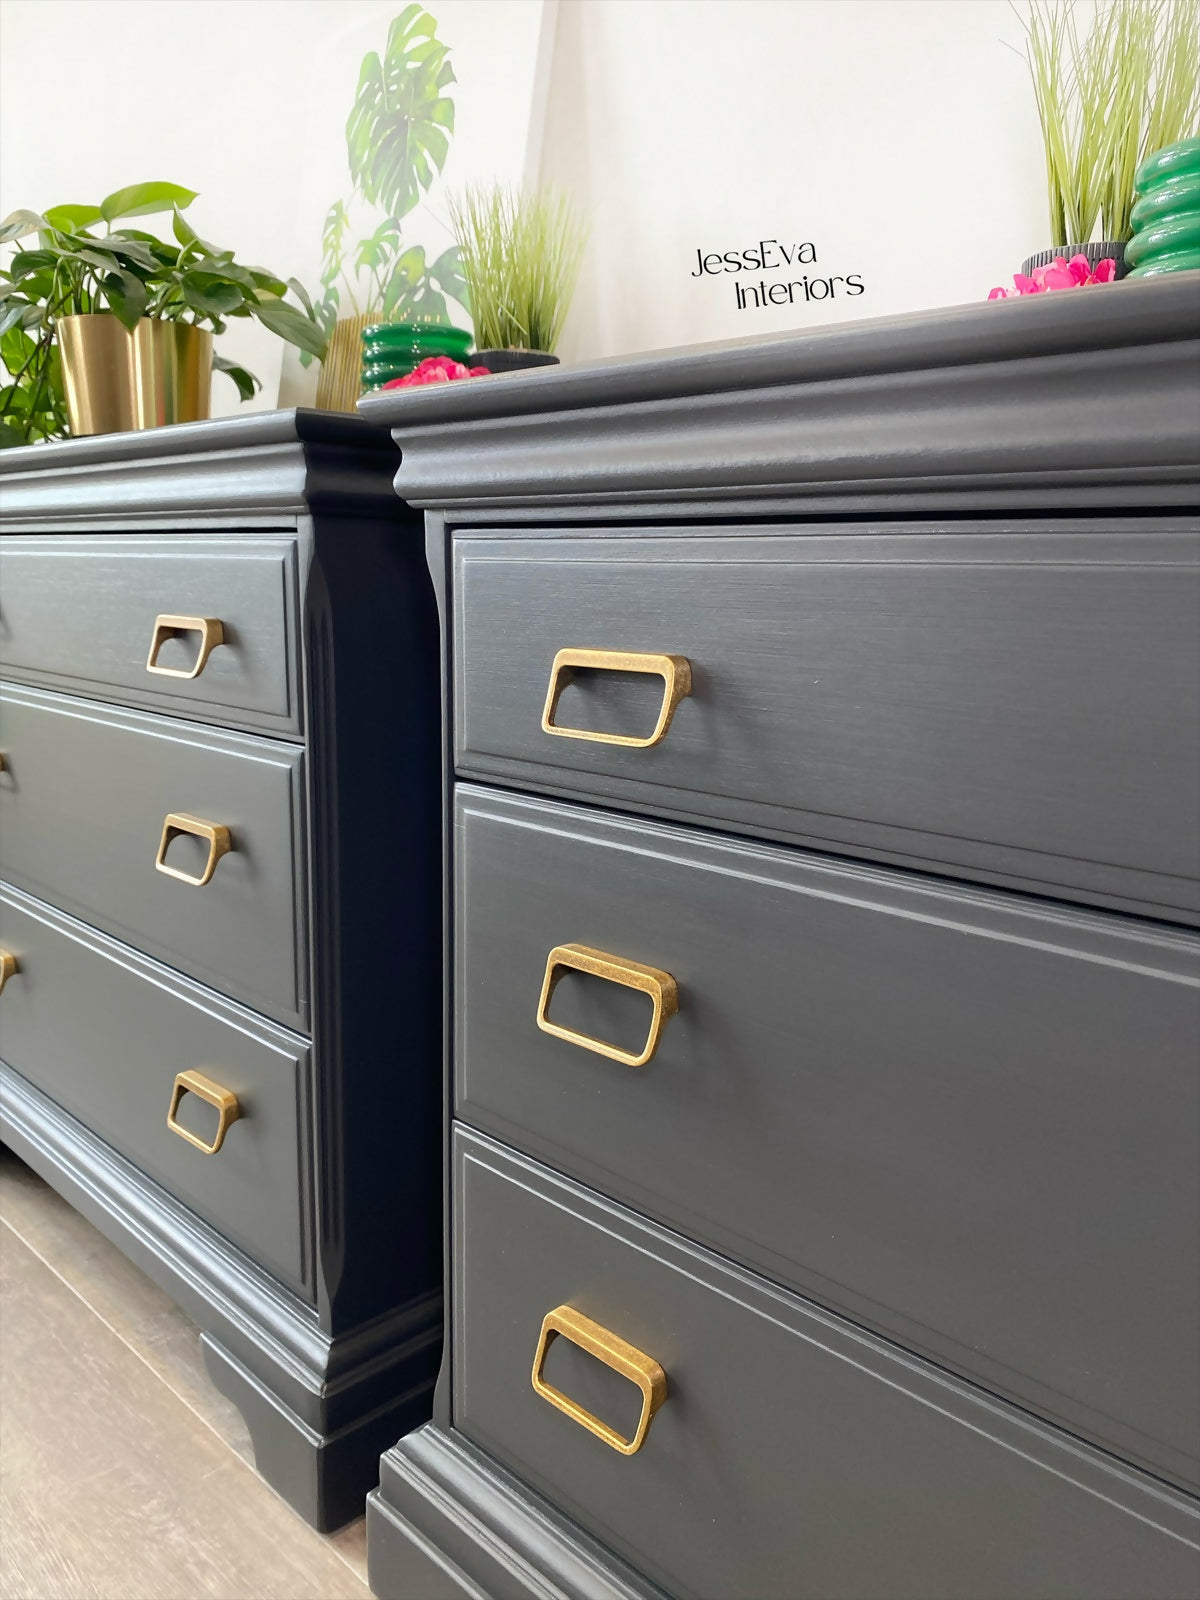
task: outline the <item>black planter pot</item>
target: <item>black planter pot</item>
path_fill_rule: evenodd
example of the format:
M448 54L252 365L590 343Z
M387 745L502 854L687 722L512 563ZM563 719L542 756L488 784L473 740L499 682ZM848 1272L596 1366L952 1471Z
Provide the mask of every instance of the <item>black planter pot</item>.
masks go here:
M477 350L470 359L470 364L485 367L492 374L508 373L520 370L558 364L559 357L545 352L519 349Z
M1129 270L1124 259L1125 243L1113 241L1099 241L1086 244L1071 244L1044 250L1028 258L1022 265L1022 273L1030 277L1035 268L1047 266L1058 256L1068 261L1077 254L1083 254L1093 269L1101 259L1110 258L1115 260L1115 279L1122 279Z

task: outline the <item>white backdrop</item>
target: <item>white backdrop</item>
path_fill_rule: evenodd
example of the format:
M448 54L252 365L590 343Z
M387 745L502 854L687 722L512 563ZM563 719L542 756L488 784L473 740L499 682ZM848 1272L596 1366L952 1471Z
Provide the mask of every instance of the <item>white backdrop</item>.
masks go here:
M432 257L444 245L444 185L538 172L569 187L590 222L590 248L561 351L569 359L622 353L981 299L1048 239L1040 142L1018 20L1006 0L427 0L457 72L457 124L444 182L405 226ZM165 177L202 191L190 214L203 236L316 286L321 221L331 201L349 191L343 131L363 53L380 48L404 0L0 0L0 194L4 209L97 198L122 183ZM734 283L797 278L795 272L693 275L698 252L740 251L762 238L815 245L809 276L860 278L863 293L738 310ZM282 346L254 326L240 325L225 341L268 382L262 404L274 403ZM287 353L281 394L286 403L306 396L312 380ZM217 410L235 409L233 386L217 379ZM47 83L57 110L46 116Z
M331 202L350 193L344 131L364 54L384 50L389 22L404 9L405 0L4 0L0 7L0 216L18 207L40 209L63 202L93 202L131 182L164 179L200 191L188 214L200 235L248 260L318 288L321 225ZM531 123L544 19L543 79L548 68L549 16L544 0L427 0L456 73L456 124L443 181L405 221L405 231L433 257L450 242L444 230L444 187L494 177L520 181L530 155ZM235 322L220 343L224 354L244 361L265 383L255 407L302 401L315 391L316 367L301 371L295 353L251 321ZM213 390L214 416L240 409L232 382L218 375Z
M543 169L576 191L591 221L591 247L561 353L596 356L808 326L981 299L1049 241L1040 135L1023 49L1021 22L1006 0L565 0L560 7ZM697 250L725 253L770 238L816 244L818 264L800 275L860 275L864 292L851 298L839 284L832 300L737 310L734 285L739 278L758 284L761 272L692 278Z

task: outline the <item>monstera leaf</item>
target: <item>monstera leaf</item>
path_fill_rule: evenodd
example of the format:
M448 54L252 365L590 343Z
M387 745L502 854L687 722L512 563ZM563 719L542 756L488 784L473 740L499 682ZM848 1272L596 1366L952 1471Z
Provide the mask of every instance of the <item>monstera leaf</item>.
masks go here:
M413 209L444 165L454 124L454 101L441 92L456 79L448 62L448 48L435 38L436 21L417 4L410 4L391 24L383 59L373 51L364 58L353 108L346 127L350 168L354 183L366 200L383 208L390 218L400 219Z
M446 295L466 306L466 290L457 248L452 246L432 263L427 263L423 246L411 246L396 258L383 302L383 320L449 322Z

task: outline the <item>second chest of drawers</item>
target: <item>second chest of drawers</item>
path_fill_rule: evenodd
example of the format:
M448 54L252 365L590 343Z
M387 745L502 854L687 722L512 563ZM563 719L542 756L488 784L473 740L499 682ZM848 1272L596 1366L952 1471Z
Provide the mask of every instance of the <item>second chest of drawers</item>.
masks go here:
M379 1593L710 1599L1188 1596L1200 1556L1197 1257L1200 849L1200 528L1197 523L1195 283L989 315L981 308L754 345L368 402L403 448L399 487L429 510L430 564L442 596L448 742L448 1344L433 1422L387 1452L369 1516L372 1580ZM1084 429L1054 400L1103 371Z
M200 1326L211 1376L243 1409L261 1471L313 1522L328 1527L359 1513L383 1444L427 1415L440 1343L441 1290L435 922L438 887L436 636L417 523L391 491L397 455L385 434L356 422L298 411L5 453L0 466L5 532L0 562L0 895L0 940L10 956L0 1007L4 1139L172 1293ZM398 1248L390 1208L399 1181L406 1213ZM384 683L391 712L386 731L377 718Z

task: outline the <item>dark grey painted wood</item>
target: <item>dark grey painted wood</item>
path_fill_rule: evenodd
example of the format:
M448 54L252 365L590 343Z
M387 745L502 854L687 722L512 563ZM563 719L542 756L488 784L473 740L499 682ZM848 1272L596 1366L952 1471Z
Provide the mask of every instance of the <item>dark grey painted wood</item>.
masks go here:
M670 1593L699 1600L802 1600L806 1597L1037 1597L1188 1596L1193 1592L1200 1541L1196 1506L814 1308L766 1286L495 1145L463 1133L456 1138L455 1425ZM535 1394L528 1378L543 1314L567 1302L661 1362L669 1394L637 1456L621 1457ZM548 1377L586 1406L612 1406L607 1369L577 1351Z
M974 878L981 866L1068 898L1076 893L1194 921L1200 907L1200 528L1194 519L1125 519L957 524L714 530L663 537L633 527L623 536L457 537L454 542L455 644L455 758L459 772L835 848L849 847ZM553 659L562 646L682 654L692 661L694 684L660 746L636 750L549 735L539 726ZM563 695L558 721L607 731L650 732L663 685L651 676L624 683L597 673Z
M612 1555L579 1527L463 1437L426 1426L400 1440L381 1460L380 1487L367 1501L368 1568L372 1589L383 1600L459 1600L526 1600L534 1593L542 1600L663 1600L663 1592Z
M0 669L7 678L125 703L178 712L208 721L293 734L299 731L297 582L295 538L175 536L171 537L27 535L7 537L0 546ZM156 616L165 614L220 618L226 635L195 680L168 678L146 670ZM186 671L195 659L197 639L170 639L159 653L159 665Z
M790 497L799 509L855 502L886 507L912 506L914 488L960 506L1069 503L1105 507L1112 492L1139 491L1141 504L1195 503L1200 472L1200 273L1157 282L1112 285L1085 306L1079 296L962 307L696 350L675 351L458 386L448 392L398 391L364 400L362 414L391 428L404 453L396 488L412 504L444 511L496 507L619 506Z
M460 786L456 808L455 1086L457 1115L610 1194L884 1332L1167 1477L1200 1487L1200 1281L1200 945L1191 934L629 820ZM548 951L575 942L670 971L680 987L680 1007L650 1064L634 1070L540 1031L534 1019ZM632 1050L647 1036L649 1000L603 981L568 975L554 992L553 1020Z
M4 877L280 1021L304 1027L308 1013L303 752L296 746L108 708L28 688L6 685L0 698L0 744L5 752L5 770L0 775L0 869ZM165 817L178 811L229 827L233 848L218 863L210 882L198 888L158 871L155 865ZM183 872L203 873L208 844L185 835L170 843L166 861Z
M24 895L7 888L0 893L0 942L18 958L20 969L0 995L0 1048L4 1060L292 1287L313 1295L312 1156L309 1139L312 1087L307 1043L179 978ZM235 1093L244 1111L215 1155L204 1155L166 1126L176 1073L194 1068ZM179 1118L202 1137L211 1137L216 1118L190 1096Z
M397 455L385 432L334 413L292 409L9 449L0 453L0 512L7 524L35 525L44 519L83 523L116 519L119 528L162 517L276 516L284 529L296 514L346 512L395 518L398 512L389 486Z
M1160 1064L1171 1019L1151 1013L1149 995L1168 990L1161 952L1188 937L1116 916L1097 920L1053 905L1046 896L1176 921L1194 919L1195 859L1165 871L1153 817L1163 817L1137 762L1116 757L1149 736L1194 687L1194 608L1173 664L1122 613L1118 593L1151 629L1163 601L1163 550L1200 502L1200 278L976 307L369 399L363 412L391 427L403 454L396 486L412 502L426 506L430 568L442 602L447 708L461 714L461 618L451 540L475 555L504 534L523 561L572 550L569 568L533 604L511 603L491 658L469 693L484 717L481 767L466 748L460 773L577 802L557 832L638 827L586 811L581 801L760 835L1035 893L1043 902L908 882L953 910L926 929L911 908L860 893L887 874L673 830L675 865L660 850L668 830L644 829L652 853L639 857L638 903L711 845L727 867L722 894L698 897L708 926L684 919L689 952L727 948L741 928L740 972L762 942L747 870L771 862L757 895L768 907L824 871L854 883L807 920L823 925L862 917L881 999L865 986L856 944L817 947L811 973L764 958L777 980L755 1023L762 1051L737 1057L736 1040L690 1031L714 1071L700 1082L732 1124L770 1064L792 1059L794 1077L809 1067L779 1023L781 996L812 992L817 972L845 1002L836 1026L818 994L812 1007L827 1025L822 1038L877 1096L860 1106L878 1195L889 1172L927 1202L937 1170L955 1180L937 1194L931 1224L944 1245L959 1214L980 1223L962 1153L937 1147L935 1132L970 1123L964 1087L1027 1038L1044 1052L1057 1036L1073 1082L1083 1087L1069 1108L1058 1086L1059 1061L1035 1083L1022 1059L1010 1071L1028 1094L997 1123L1002 1145L1034 1151L1047 1228L1065 1276L1087 1278L1093 1262L1066 1237L1082 1170L1100 1214L1081 1219L1109 1266L1121 1261L1130 1179L1142 1178L1129 1216L1155 1213L1156 1165L1147 1176L1147 1127L1187 1092ZM618 851L578 854L553 842L493 906L497 942L461 995L471 1095L480 1081L504 1101L497 1132L587 1176L595 1193L463 1130L473 1161L481 1149L505 1177L450 1196L452 1335L426 1430L392 1448L372 1505L372 1581L386 1595L426 1581L434 1592L574 1599L619 1593L622 1557L677 1596L1191 1593L1197 1572L1195 1533L1186 1548L1155 1533L1121 1532L1137 1516L1139 1530L1183 1511L1194 1531L1196 1502L731 1263L755 1258L771 1216L735 1233L721 1207L747 1198L755 1161L779 1178L777 1146L802 1140L827 1179L832 1165L817 1128L779 1117L737 1161L709 1145L699 1210L681 1224L727 1252L723 1263L603 1198L624 1193L644 1212L662 1205L660 1167L670 1179L687 1169L690 1104L678 1119L649 1119L659 1138L610 1115L601 1062L594 1094L572 1099L574 1079L474 1049L516 986L508 956L525 948L523 917L545 888L548 904L607 917L620 895L608 883ZM730 762L733 786L716 783L701 765L669 785L588 761L610 762L612 750L587 749L582 768L564 755L568 741L545 739L549 755L487 747L505 692L504 652L529 654L540 607L587 588L591 603L570 616L622 626L670 614L681 567L704 564L709 591L693 582L695 607L750 641L779 620L761 561L741 551L799 546L802 535L839 542L838 560L901 582L896 550L908 552L905 598L934 586L906 652L894 647L906 607L871 604L827 641L848 682L866 664L882 683L866 675L810 742L864 722L889 763L890 789L859 750L823 752L822 782L870 795L874 811L793 810L786 784L752 802L742 785L787 766L787 785L807 778L794 749L759 741ZM542 1311L578 1290L667 1355L676 1408L664 1471L644 1452L625 1463L536 1400L528 1387ZM1093 1433L1136 1455L1145 1445L1108 1413L1085 1367L1109 1333L1091 1328L1076 1347L1032 1350L1032 1371L1054 1369L1067 1403L977 1349L909 1320L901 1338L1078 1430L1085 1405ZM1146 1005L1140 1016L1120 1015L1119 993L1099 996L1148 1085L1143 1101L1128 1094L1129 1069L1112 1073L1114 1044L1101 1040L1100 1068L1131 1109L1123 1143L1106 1109L1089 1103L1090 1080L1060 1005L1049 993L1028 932L1034 921L1059 934L1043 954L1082 1005L1097 985L1072 975L1104 962L1086 934L1106 929L1114 989ZM911 1151L890 1139L879 1100L906 1132L905 1083L889 1083L846 1040L874 1042L887 1002L928 1053L946 1085L932 1128L916 1127L934 1173L906 1169ZM982 1116L972 1129L987 1182L999 1197L975 1233L1004 1285L984 1288L1010 1332L1027 1289L1020 1247L1001 1260L1001 1236L1014 1212L1027 1227L1028 1167L1016 1160L1003 1188ZM909 947L876 931L907 920L916 950L945 939L952 972L970 981L965 998L948 982L933 992L945 1027L964 1044L956 1077L944 1042L900 982L927 996L933 988ZM1122 1285L1100 1312L1133 1337L1115 1378L1136 1411L1150 1391L1138 1369L1156 1357L1156 1334ZM593 558L608 547L658 591L631 598L623 579L589 587ZM879 1327L880 1309L842 1283L812 1279L816 1295ZM907 759L892 725L870 726L873 702L892 691L896 720L924 743ZM1114 1181L1106 1190L1076 1124L1107 1137ZM1031 997L1001 1016L995 999L1027 964ZM531 695L535 730L551 657L560 644L613 645L607 638L555 639ZM1090 630L1106 623L1128 657L1123 681ZM628 1404L581 1361L581 1398ZM1149 1253L1172 1250L1193 1212L1173 1211ZM1028 667L1059 677L1034 688L995 638L1010 635ZM571 1568L571 1551L595 1533L600 1576ZM627 1137L642 1155L640 1197L624 1189ZM633 685L613 686L610 710L645 714ZM953 583L968 583L975 633L958 623ZM728 575L757 567L753 599L735 620L732 603L749 597ZM1027 713L1027 749L1006 722L1006 696ZM1066 618L1046 616L1040 587L1067 592ZM999 794L949 764L946 750L977 764ZM1057 1190L1044 1172L1056 1131L1064 1164ZM1092 792L1061 754L1080 752L1096 778ZM1051 1285L1049 1317L1073 1315L1061 1284ZM1180 809L1164 834L1168 853L1187 839ZM907 1262L928 1219L921 1213L899 1247ZM1147 939L1158 954L1142 974L1129 952ZM613 1138L582 1166L593 1123ZM571 1114L539 1104L529 1116L532 1081ZM1156 1286L1159 1310L1194 1281ZM1083 821L1053 815L1065 787ZM625 649L680 650L680 644L623 639ZM733 1087L720 1071L731 1056L747 1068ZM544 949L520 1026L530 1029ZM449 950L458 938L459 910L448 895ZM784 626L784 665L804 648ZM1192 768L1170 765L1169 783L1194 783ZM1094 680L1108 684L1112 704L1097 711ZM1178 1186L1178 1129L1165 1139ZM1010 748L986 747L971 717ZM540 876L551 858L561 880L552 891ZM988 944L994 965L959 954ZM482 615L492 571L478 566ZM790 1278L787 1237L775 1278ZM1041 760L1051 780L1037 786L1029 770ZM911 1082L928 1082L923 1058L912 1063ZM812 1179L792 1172L784 1197ZM902 1029L889 1060L911 1049ZM486 861L495 888L506 862Z
M272 848L287 840L293 908L281 944L266 930L249 963L292 961L294 993L307 994L311 1092L294 1130L298 1146L311 1151L307 1189L278 1195L310 1218L309 1305L303 1305L179 1203L6 1068L4 1136L179 1300L212 1336L208 1357L215 1381L244 1409L262 1470L307 1518L327 1527L360 1513L384 1444L428 1416L441 1327L439 976L438 734L435 621L418 519L393 494L397 450L386 434L354 419L301 410L3 452L0 477L5 534L74 552L81 570L126 551L211 551L220 557L293 548L279 579L295 587L273 672L287 680L289 725L226 705L208 709L168 695L144 702L157 716L103 710L94 697L141 703L141 691L127 685L78 684L94 702L74 701L80 716L172 748L175 772L264 762L288 779L267 819ZM115 1069L92 1035L71 1071L102 1084ZM201 727L207 718L292 738L250 739ZM205 974L217 987L236 994L246 964ZM164 958L185 960L184 918L162 935L177 941ZM227 857L205 890L178 885L185 909L218 884ZM56 701L26 686L13 692L24 704ZM139 924L120 932L145 949L151 935ZM113 750L106 748L95 762L112 777ZM254 1287L239 1299L230 1287L245 1275ZM241 936L232 930L218 952L223 961ZM205 1003L246 1015L211 992ZM99 923L107 913L100 904L80 912ZM89 770L67 787L87 790Z
M313 1524L328 1529L361 1513L364 1494L378 1480L378 1438L403 1433L428 1414L430 1388L441 1344L441 1296L433 1292L358 1328L332 1335L321 1326L311 1304L283 1288L205 1223L10 1068L0 1063L0 1131L5 1141L176 1300L201 1329L206 1361L220 1387L246 1412L259 1469Z

